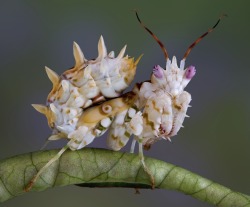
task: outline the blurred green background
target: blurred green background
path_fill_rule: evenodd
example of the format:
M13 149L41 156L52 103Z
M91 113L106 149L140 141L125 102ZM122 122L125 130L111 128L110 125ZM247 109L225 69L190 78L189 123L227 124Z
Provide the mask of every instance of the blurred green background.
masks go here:
M44 70L45 65L60 73L73 66L72 44L75 40L81 47L88 59L95 58L97 54L97 44L99 37L103 35L108 49L118 52L126 44L128 45L127 54L137 57L143 53L144 55L139 65L134 83L149 79L154 64L166 65L163 54L156 42L141 28L136 19L132 9L138 9L141 18L146 24L164 43L170 55L176 55L179 62L190 44L199 36L214 24L222 13L227 13L228 17L223 20L216 30L204 39L194 48L186 61L186 65L194 65L198 71L195 77L185 89L192 94L192 101L188 113L191 117L185 120L184 127L174 139L172 144L162 141L157 143L145 154L181 166L233 189L250 195L250 107L249 83L250 70L249 66L250 34L250 1L244 0L238 1L218 0L202 1L198 0L182 1L178 0L152 1L105 1L97 0L87 1L79 0L63 1L1 0L0 5L0 66L1 71L0 82L1 101L0 114L0 129L1 133L0 158L3 159L14 155L38 150L44 143L50 132L45 117L39 114L31 107L30 103L44 103L51 86ZM71 206L77 207L84 206L145 206L209 206L190 197L177 192L157 190L141 190L141 195L135 195L133 189L92 189L70 186L62 188L57 188L39 193L29 193L11 200L2 205L7 207L22 206L58 206L62 207ZM106 148L105 136L89 146ZM48 149L62 147L66 142L56 142L49 145Z

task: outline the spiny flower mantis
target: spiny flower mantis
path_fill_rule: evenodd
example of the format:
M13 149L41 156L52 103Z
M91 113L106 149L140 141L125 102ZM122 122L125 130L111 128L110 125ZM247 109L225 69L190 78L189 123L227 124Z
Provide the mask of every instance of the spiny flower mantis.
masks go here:
M82 148L89 144L97 137L102 135L109 129L107 141L108 146L114 150L119 150L126 145L130 137L134 134L134 140L132 141L131 152L133 152L137 141L139 145L139 155L144 169L151 178L152 188L154 185L154 179L144 162L143 147L148 150L152 144L161 139L163 139L171 141L171 137L176 135L182 126L192 96L184 90L190 80L194 77L196 70L194 66L185 67L185 61L194 46L217 26L222 17L219 18L215 25L191 44L185 53L179 67L175 56L170 60L166 49L158 37L142 23L136 11L136 16L142 27L150 33L160 46L163 51L166 61L166 70L158 65L154 66L150 81L146 81L135 85L134 89L128 93L122 94L123 91L129 86L133 79L136 71L136 67L141 57L136 60L125 55L126 45L120 52L116 58L113 50L108 54L102 35L98 43L98 57L93 60L87 60L84 56L78 44L74 42L73 47L73 52L75 60L75 66L65 72L60 76L46 66L45 70L52 83L53 87L48 96L46 105L33 104L32 106L38 111L46 116L50 127L52 128L52 134L47 140L56 140L65 138L69 140L66 146L61 149L56 156L51 159L46 165L42 167L24 189L29 191L41 174L69 148L72 150L77 150Z

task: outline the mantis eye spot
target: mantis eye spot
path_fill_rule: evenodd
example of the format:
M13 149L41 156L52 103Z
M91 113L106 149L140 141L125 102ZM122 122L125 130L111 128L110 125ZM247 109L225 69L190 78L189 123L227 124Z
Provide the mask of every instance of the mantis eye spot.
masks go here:
M194 76L196 72L196 70L194 66L190 66L186 69L185 76L187 79L192 79Z
M162 68L158 65L155 65L153 68L153 73L155 77L161 79L163 76L163 72Z
M102 111L107 114L110 113L111 113L112 109L112 106L107 104L104 104L102 107Z

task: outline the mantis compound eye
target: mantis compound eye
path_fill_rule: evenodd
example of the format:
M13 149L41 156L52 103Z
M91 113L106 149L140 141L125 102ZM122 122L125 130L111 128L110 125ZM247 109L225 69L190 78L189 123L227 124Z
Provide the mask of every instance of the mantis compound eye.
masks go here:
M196 72L196 70L194 66L190 66L186 69L185 74L185 78L190 79L192 79L194 76Z
M160 79L163 78L163 70L159 65L155 65L153 68L153 73L155 77Z

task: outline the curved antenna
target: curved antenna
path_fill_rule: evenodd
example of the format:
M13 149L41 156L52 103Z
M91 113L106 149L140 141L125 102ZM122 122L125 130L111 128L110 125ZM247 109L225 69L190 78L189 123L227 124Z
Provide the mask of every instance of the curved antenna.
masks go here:
M138 15L138 12L135 10L136 15L137 19L143 28L151 34L152 36L157 42L160 46L163 51L164 55L166 60L168 60L168 54L166 49L163 44L153 32L145 26L145 25L140 19Z
M223 17L227 16L226 14L222 14L219 19L218 19L216 23L212 28L208 29L208 31L206 32L194 41L188 48L186 52L183 57L183 60L185 60L191 51L203 38L214 30L217 26Z

